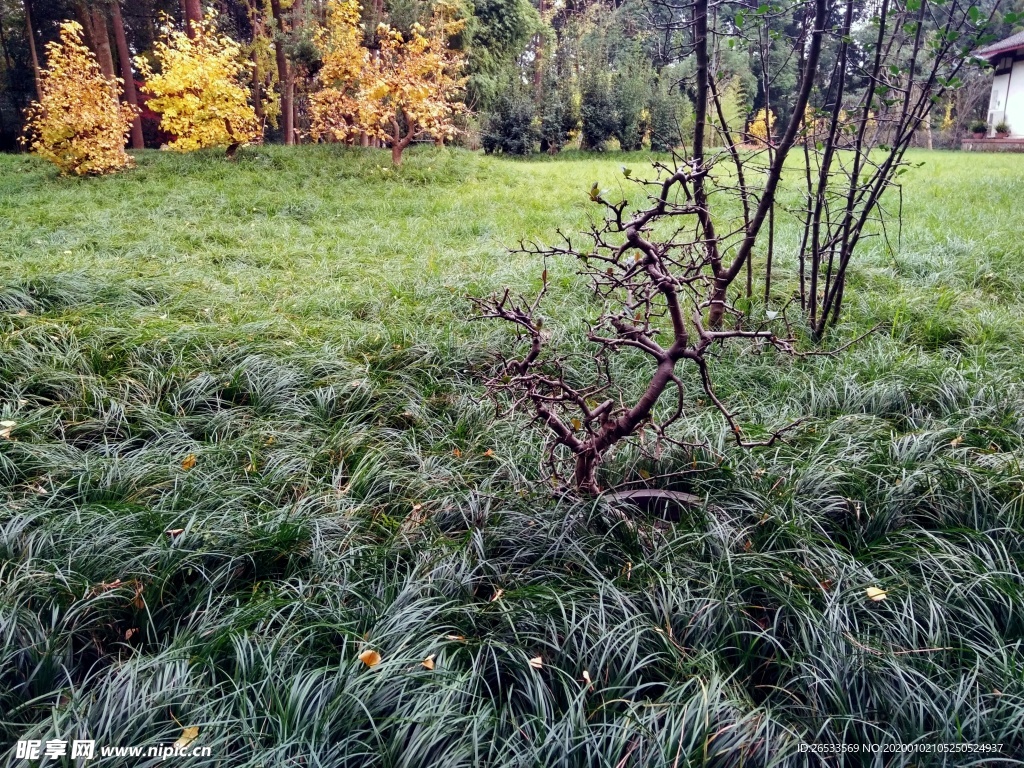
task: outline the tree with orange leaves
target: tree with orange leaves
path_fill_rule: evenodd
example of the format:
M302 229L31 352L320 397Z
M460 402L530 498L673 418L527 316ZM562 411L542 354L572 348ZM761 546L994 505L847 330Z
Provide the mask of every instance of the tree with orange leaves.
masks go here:
M466 109L457 99L466 80L460 74L465 62L465 55L449 48L448 39L464 27L464 20L453 20L452 8L438 2L427 28L415 23L408 38L385 23L378 26L379 51L372 58L359 42L358 5L354 0L331 0L329 6L331 15L326 34L323 79L329 85L313 97L313 120L311 131L314 138L351 139L355 133L363 132L390 143L393 163L401 166L403 152L414 139L425 136L449 140L456 132L454 117Z

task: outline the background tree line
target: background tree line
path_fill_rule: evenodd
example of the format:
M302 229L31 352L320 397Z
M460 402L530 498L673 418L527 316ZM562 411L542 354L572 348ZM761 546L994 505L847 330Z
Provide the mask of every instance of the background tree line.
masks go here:
M591 150L678 147L693 128L695 63L686 33L691 5L684 0L458 0L453 13L463 23L449 44L465 56L464 112L458 116L458 142L510 155L557 151L569 145ZM142 107L129 135L131 147L156 147L168 142L156 115L146 108L135 57L151 58L164 15L187 30L209 10L216 11L217 31L237 42L248 66L250 98L267 140L289 144L313 140L311 96L323 87L320 76L325 61L320 32L327 22L328 2L319 0L0 0L0 148L13 151L23 130L25 110L37 96L40 68L45 66L45 46L58 38L61 21L76 20L105 77L123 79L121 101ZM751 121L759 114L771 125L771 116L788 113L798 66L786 43L803 22L796 7L751 1L712 5L710 60L722 109L711 116L712 141L748 140ZM919 140L923 145L957 141L969 121L985 109L987 80L982 71L965 75L963 86L935 105ZM431 17L433 4L420 0L368 0L360 9L364 47L375 54L381 48L376 29L383 20L404 34ZM820 109L829 101L831 83L817 82L811 103ZM866 34L875 3L861 5L862 24L854 24L852 35ZM999 6L1006 13L1024 9L1024 0L1012 0ZM838 55L834 41L822 56L826 65ZM995 35L1016 31L1010 23L1000 25ZM860 94L848 91L843 97L854 103ZM386 143L371 136L362 143Z

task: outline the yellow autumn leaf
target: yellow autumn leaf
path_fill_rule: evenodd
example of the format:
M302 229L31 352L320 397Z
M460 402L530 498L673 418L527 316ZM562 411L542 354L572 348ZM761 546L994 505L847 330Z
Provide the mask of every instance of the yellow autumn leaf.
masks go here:
M866 588L866 595L871 601L879 602L886 599L887 595L887 591L876 587L870 587Z
M537 657L531 658L528 663L530 667L536 670L540 670L543 666L543 662L542 657L538 656Z
M428 670L434 670L435 666L434 659L436 655L432 654L421 662L421 666Z
M193 726L184 728L180 737L174 742L173 746L177 749L183 749L193 742L198 737L199 729L197 726Z
M17 422L6 420L4 421L0 421L0 438L5 439L10 439L11 434L14 427L17 426Z
M196 466L197 460L196 456L193 454L189 454L181 463L181 468L186 471L188 471L192 469Z
M572 418L571 423L574 430L579 431L582 427L582 423L580 419L576 418Z
M367 666L372 668L380 663L382 659L381 655L377 651L368 649L359 654L358 658Z

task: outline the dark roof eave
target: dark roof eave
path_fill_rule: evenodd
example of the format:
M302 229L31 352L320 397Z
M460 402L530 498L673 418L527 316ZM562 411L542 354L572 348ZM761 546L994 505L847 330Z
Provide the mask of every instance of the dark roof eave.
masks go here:
M976 57L988 60L1002 54L1018 51L1024 49L1024 44L1020 44L999 48L993 48L981 49L974 54Z
M990 59L1001 54L1013 52L1024 49L1024 30L1011 35L1008 37L981 48L976 51L974 55L980 58Z

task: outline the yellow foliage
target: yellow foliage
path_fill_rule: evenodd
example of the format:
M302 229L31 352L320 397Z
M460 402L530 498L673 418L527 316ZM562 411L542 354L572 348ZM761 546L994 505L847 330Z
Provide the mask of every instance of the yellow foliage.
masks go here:
M40 99L28 108L25 134L22 140L32 151L57 165L62 174L95 175L110 173L133 165L133 159L124 148L136 112L132 106L119 104L114 83L103 77L95 57L82 40L82 28L77 22L64 22L60 28L60 40L47 44L47 67L41 72Z
M954 119L952 114L953 106L953 102L950 98L946 103L943 117L940 126L940 130L946 132L950 131L954 125Z
M239 44L215 30L215 13L210 12L202 22L193 24L194 38L166 23L152 53L160 66L160 73L154 73L145 59L138 57L136 63L146 81L144 89L151 97L146 106L161 115L161 128L176 137L167 147L176 151L186 152L208 147L232 145L256 142L262 138L262 128L249 101L249 91L243 80L252 64L243 60Z
M770 138L776 121L776 116L772 111L761 108L756 114L749 126L748 133L750 137L755 143L764 145L768 144Z
M262 113L269 124L277 128L281 111L280 106L280 99L275 96L273 92L278 80L278 74L275 57L275 48L272 38L261 28L257 27L251 42L240 47L242 57L252 61L255 68L254 76L261 81L261 89L264 95L260 100L262 109Z
M311 98L312 137L348 140L361 131L391 143L394 163L400 164L402 151L416 138L428 135L440 140L452 138L456 132L454 117L466 107L455 100L466 80L459 76L466 60L463 54L448 47L448 38L461 30L466 22L452 20L453 10L442 2L436 5L428 28L415 24L408 39L385 23L378 26L379 49L372 58L360 42L359 7L355 0L329 0L329 23L320 45L324 48L324 65L321 76L327 86Z
M830 134L833 117L830 113L820 110L816 110L808 105L805 109L803 125L805 141L816 144L827 140ZM836 122L837 126L837 145L841 145L842 134L856 133L857 127L857 121L851 118L848 112L844 109L840 109ZM869 113L867 124L869 128L875 125L873 113Z
M311 134L316 141L324 138L336 141L347 141L363 131L362 123L360 86L369 61L369 53L362 44L363 31L360 24L361 7L357 0L328 0L326 25L318 32L317 43L323 52L323 65L320 71L320 78L326 85L310 98Z

